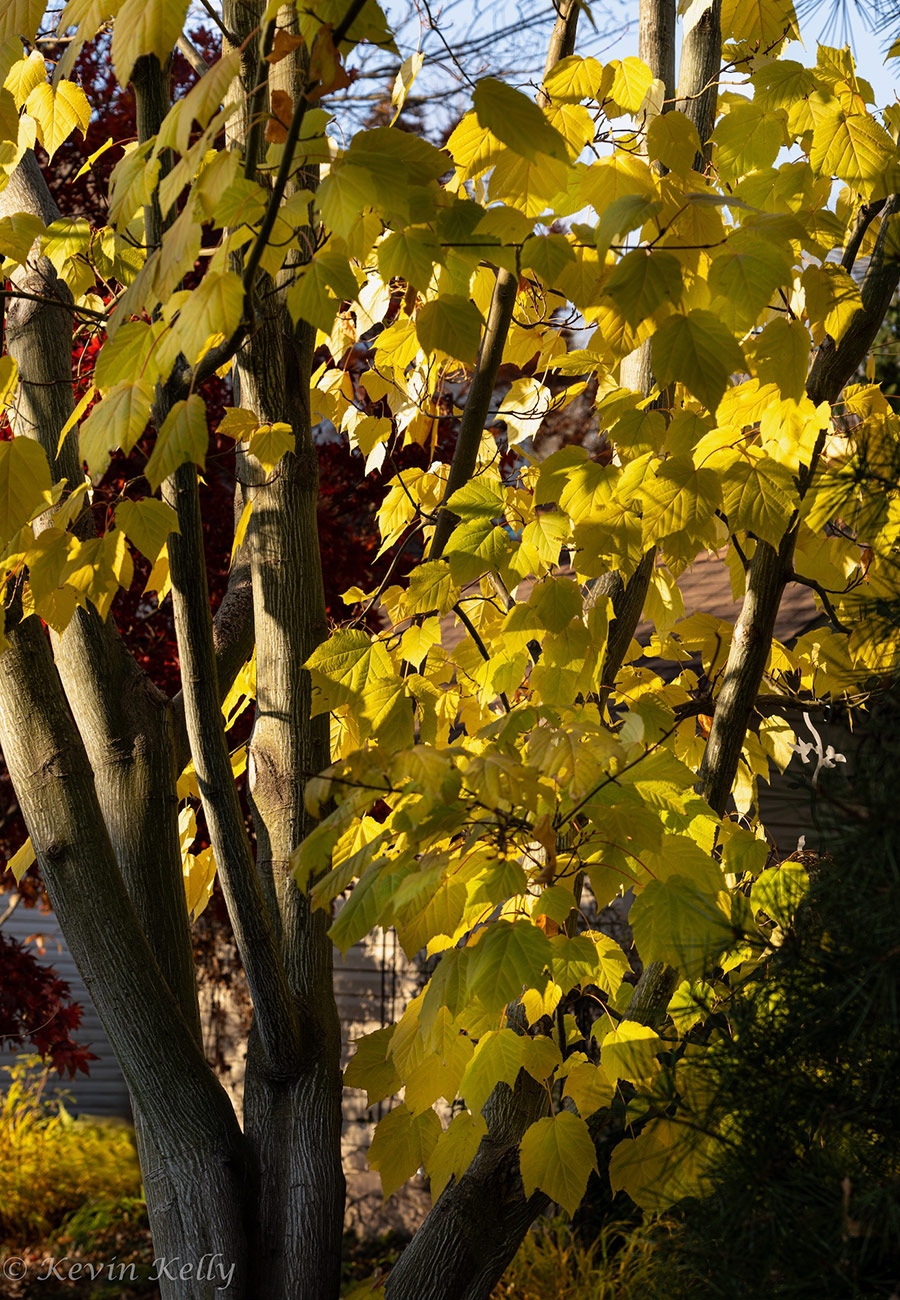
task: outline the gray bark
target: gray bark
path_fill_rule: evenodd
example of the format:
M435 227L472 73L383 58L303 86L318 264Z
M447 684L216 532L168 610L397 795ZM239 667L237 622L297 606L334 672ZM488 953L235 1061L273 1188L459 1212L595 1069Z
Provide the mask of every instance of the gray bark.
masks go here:
M7 631L10 646L0 658L0 743L52 902L71 952L117 1056L139 1116L139 1130L157 1253L191 1262L205 1252L219 1253L236 1267L229 1287L217 1293L212 1282L198 1286L162 1285L163 1300L224 1295L242 1298L247 1266L244 1225L247 1164L245 1146L230 1103L205 1060L193 1029L185 1020L151 950L125 886L108 835L87 755L67 705L46 637L37 618L14 621Z
M713 0L712 4L696 16L694 22L684 32L679 73L678 97L675 107L689 118L697 129L701 143L701 151L695 157L694 170L703 171L711 159L711 137L716 115L718 86L722 55L721 16L721 0Z
M625 580L618 571L613 571L591 584L588 601L592 603L600 595L612 596L614 617L609 629L603 667L603 687L599 694L600 708L604 709L641 617L656 559L656 547L645 553L635 573ZM676 14L675 0L642 0L640 8L640 56L656 78L665 84L663 112L674 107L675 83L675 36ZM621 362L620 377L623 386L649 397L655 386L651 360L651 342L649 338ZM668 416L672 393L666 390L652 404Z
M285 421L291 425L296 445L269 476L245 450L238 457L242 491L252 504L246 544L253 594L258 689L255 722L248 749L248 788L257 836L257 869L282 956L291 996L302 1009L302 1059L287 1079L272 1071L256 1031L250 1039L244 1097L245 1131L260 1177L253 1246L259 1294L306 1300L330 1300L338 1295L345 1187L340 1153L341 1119L340 1026L334 997L329 915L313 911L290 875L290 855L313 826L302 801L306 780L330 763L329 717L311 718L311 681L302 664L328 633L317 526L318 460L312 437L309 398L314 332L306 323L294 328L271 281L257 275L253 310L256 328L234 359L242 405L264 422ZM263 107L258 99L235 122L230 144L245 149L246 173L255 174L259 133L253 131L252 113ZM293 56L274 65L270 83L299 101L305 69ZM243 39L258 21L262 6L227 3L226 26ZM248 90L256 73L257 51L249 43L242 72ZM316 177L311 168L285 188L313 187ZM283 279L291 275L304 256L297 252L286 266ZM278 25L293 27L295 18L282 9Z
M165 697L154 687L122 643L112 618L104 622L93 609L77 611L65 633L55 640L55 659L94 771L98 795L124 880L153 950L183 1012L199 1040L200 1028L179 848L172 758ZM70 293L46 257L34 256L12 276L14 286L50 300L45 302L13 298L7 311L6 332L9 350L18 362L21 379L15 432L35 438L46 450L54 479L66 479L72 488L83 479L76 432L70 435L56 456L60 432L72 411ZM59 216L33 154L28 152L0 197L0 213L30 211L48 223ZM89 513L79 526L82 537L94 531Z

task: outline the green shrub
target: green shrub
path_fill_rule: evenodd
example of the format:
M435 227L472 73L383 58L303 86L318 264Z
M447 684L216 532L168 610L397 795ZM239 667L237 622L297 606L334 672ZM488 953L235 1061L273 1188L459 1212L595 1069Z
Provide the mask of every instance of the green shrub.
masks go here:
M67 1218L95 1202L112 1202L141 1196L141 1181L132 1128L121 1122L72 1118L62 1099L48 1100L45 1095L48 1072L33 1058L25 1058L8 1070L12 1083L0 1099L0 1244L20 1249L59 1230Z

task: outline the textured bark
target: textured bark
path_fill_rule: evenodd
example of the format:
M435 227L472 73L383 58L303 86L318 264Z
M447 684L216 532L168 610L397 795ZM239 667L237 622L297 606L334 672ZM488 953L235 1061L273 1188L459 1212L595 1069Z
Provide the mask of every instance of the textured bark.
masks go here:
M196 466L190 463L180 466L164 485L163 497L178 515L180 532L169 537L169 551L172 592L187 729L207 827L235 937L252 996L258 1030L270 1069L283 1078L295 1071L300 1048L298 1020L257 874L231 767L221 712L213 646L212 623L204 557Z
M591 604L601 595L612 596L614 617L609 630L603 668L603 687L599 694L600 708L604 708L641 617L656 559L655 546L644 555L635 572L626 581L618 571L613 571L592 584L588 599ZM642 0L640 8L640 57L664 86L664 112L674 107L675 83L675 34L676 12L675 0ZM651 357L651 342L649 338L621 362L620 377L622 385L648 398L655 386ZM667 413L671 403L671 394L666 391L652 404Z
M304 1010L301 1068L289 1079L279 1079L268 1066L256 1031L250 1038L244 1096L245 1130L259 1178L254 1243L256 1294L303 1300L330 1300L338 1295L345 1187L340 1155L341 1119L340 1026L333 991L332 950L327 912L313 912L290 874L290 855L313 826L302 801L306 781L330 763L329 717L311 718L311 681L302 664L328 633L317 525L318 463L311 428L309 396L314 330L302 323L295 329L270 281L257 279L254 333L235 357L235 373L242 404L264 422L287 421L292 427L296 445L270 476L243 450L239 455L239 478L252 507L246 542L252 582L258 682L256 716L248 750L248 787L257 835L257 867L279 941L291 994ZM299 59L288 58L274 65L271 82L298 102L305 68ZM258 21L262 7L236 3L225 5L226 26L242 40ZM255 145L250 112L237 116L230 144L246 149L249 174L255 172ZM253 40L245 51L243 73L248 90L257 65ZM315 172L309 168L286 188L315 185ZM291 276L303 253L291 257L281 279ZM290 29L296 20L285 8L277 21Z
M675 45L676 11L675 0L642 0L640 7L639 32L639 56L650 68L654 76L663 82L665 88L664 105L672 108L675 91Z
M675 107L689 118L697 129L701 143L701 151L695 156L694 169L702 172L709 163L711 155L711 137L716 115L719 77L722 57L721 0L714 0L707 8L696 14L692 23L684 32L679 73L678 98Z
M153 686L124 645L111 618L104 622L93 609L77 611L65 633L54 640L57 666L92 766L101 807L123 878L152 949L184 1015L199 1040L200 1026L178 838L174 770L165 697ZM7 311L6 334L10 354L17 359L21 379L15 432L35 438L46 450L54 479L67 479L71 487L83 481L76 432L69 436L57 456L58 437L73 408L71 374L72 314L62 304L71 303L71 295L47 258L34 255L13 277L13 285L52 300L50 304L13 299ZM60 217L33 154L28 152L0 197L0 214L29 210L47 223Z
M247 1189L245 1147L229 1101L203 1057L197 1038L181 1013L153 955L125 887L104 822L85 749L68 708L45 634L34 617L8 627L9 647L0 658L0 743L53 905L69 947L110 1040L139 1113L141 1148L152 1157L145 1172L157 1253L194 1262L205 1252L218 1253L236 1267L229 1286L217 1292L213 1282L190 1286L165 1282L161 1289L164 1300L221 1295L243 1298L247 1267L244 1218Z
M340 1029L333 989L332 954L328 913L312 910L290 874L290 855L313 826L302 801L307 779L327 766L330 757L327 715L311 718L311 681L302 665L327 633L316 518L318 470L309 417L308 398L313 332L277 321L240 355L242 401L265 420L288 419L295 433L296 453L287 455L269 478L250 456L243 457L244 484L253 505L247 537L253 581L257 654L257 712L248 752L248 786L257 834L257 867L266 885L292 994L304 1008L304 1060L299 1074L286 1084L271 1075L251 1040L245 1092L245 1129L266 1180L261 1188L255 1253L265 1285L260 1294L289 1296L301 1300L325 1300L338 1294L344 1193L340 1153L341 1112ZM288 365L268 364L279 341L288 349ZM280 391L269 383L280 370L290 376Z

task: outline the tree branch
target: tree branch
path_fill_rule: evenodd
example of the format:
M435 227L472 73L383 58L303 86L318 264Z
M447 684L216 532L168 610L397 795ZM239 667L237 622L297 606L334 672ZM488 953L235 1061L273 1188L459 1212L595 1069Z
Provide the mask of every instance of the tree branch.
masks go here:
M493 396L498 372L509 330L518 287L518 278L502 268L498 271L480 350L463 414L446 486L427 558L432 561L440 558L458 518L448 508L446 503L455 491L469 482L474 472L487 416Z
M248 979L261 1041L272 1070L286 1078L296 1071L300 1055L300 1032L296 1011L257 876L230 763L220 706L195 465L181 465L163 486L163 499L177 511L180 532L169 537L169 558L186 727L210 839L237 944Z
M184 889L165 699L144 674L124 644L111 618L104 622L94 609L77 609L66 631L54 640L54 657L95 774L96 787L106 824L127 889L151 947L187 1021L200 1041L200 1024ZM11 303L6 318L9 351L19 362L20 385L15 434L34 437L46 451L54 480L66 479L71 487L83 480L77 435L68 437L57 455L60 432L73 410L71 359L71 324L65 314L32 299ZM60 217L33 154L27 153L0 196L0 216L19 211L34 213L46 224ZM25 266L12 273L17 288L36 281L61 301L72 297L48 260L33 251ZM93 518L87 514L80 528L93 531Z
M724 813L735 776L743 743L765 669L783 590L792 573L797 531L796 523L784 536L777 550L764 541L758 542L749 570L745 599L738 618L700 774L705 798L718 813ZM885 257L885 244L890 218L900 207L900 196L892 194L884 204L880 229L861 289L862 307L856 312L838 345L827 335L818 349L808 375L806 393L816 405L824 401L834 403L863 360L885 316L900 280L900 262ZM819 436L808 466L801 467L798 484L801 499L809 489L825 445L825 431Z

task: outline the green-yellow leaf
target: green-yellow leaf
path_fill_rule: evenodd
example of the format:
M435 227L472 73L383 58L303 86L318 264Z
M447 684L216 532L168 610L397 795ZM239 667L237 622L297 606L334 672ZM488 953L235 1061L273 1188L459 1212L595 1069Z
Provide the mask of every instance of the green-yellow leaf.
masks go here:
M652 1213L658 1213L686 1196L702 1196L707 1189L703 1181L704 1158L707 1140L691 1127L666 1119L655 1119L634 1138L623 1139L613 1151L609 1165L610 1184L614 1191L623 1190L642 1208Z
M620 62L614 61L612 65L614 73L609 95L614 107L618 108L622 114L635 115L641 108L645 99L653 84L653 74L649 67L640 59L630 55ZM608 105L608 115L615 116Z
M125 0L115 18L111 52L113 65L120 85L125 86L129 79L136 60L144 54L155 54L161 65L165 64L183 30L190 0Z
M220 272L208 272L196 289L192 290L180 312L177 325L177 334L180 347L188 361L192 362L201 356L211 336L220 333L229 339L240 322L243 310L244 294L241 278L233 272L227 270Z
M426 354L441 353L467 365L474 363L481 335L483 319L479 310L470 299L449 295L426 303L420 308L416 318L416 332L421 347Z
M487 1124L481 1115L463 1111L454 1116L445 1132L441 1135L425 1163L425 1167L429 1177L432 1201L436 1201L452 1177L458 1182L471 1163L483 1139L487 1134Z
M0 220L0 251L5 259L10 259L19 265L25 262L36 240L46 233L43 223L38 217L28 213L15 213Z
M385 1115L377 1126L368 1153L369 1165L380 1173L384 1200L400 1188L422 1165L427 1163L442 1131L440 1121L434 1111L429 1109L414 1118L405 1105L400 1104Z
M460 1095L464 1098L469 1109L474 1113L480 1113L495 1086L502 1082L512 1087L523 1064L528 1038L509 1028L502 1028L483 1035L476 1048L475 1053L467 1065L459 1086Z
M789 39L798 35L797 21L792 0L723 0L721 15L722 35L724 40L746 41L765 49L775 45L786 37Z
M693 169L694 161L701 148L701 141L696 127L686 115L678 110L655 115L647 128L647 141L649 157L658 160L679 176L685 176Z
M610 1083L614 1084L620 1080L638 1083L652 1077L657 1067L657 1055L663 1044L658 1034L652 1028L626 1019L604 1036L601 1045L601 1066Z
M572 55L559 61L544 78L544 89L552 103L576 103L586 98L603 99L611 87L615 70L612 65L605 67L592 57L584 58Z
M391 1040L395 1029L395 1025L388 1025L355 1041L355 1052L344 1071L343 1082L345 1087L363 1089L367 1091L367 1105L371 1107L397 1092L402 1085L389 1050Z
M7 354L0 358L0 411L4 411L9 404L17 387L18 377L18 367L15 358Z
M742 352L730 331L710 311L696 309L685 315L676 314L667 318L652 337L652 355L654 372L660 383L664 385L676 380L682 383L713 413L726 389L731 375L744 370L745 364Z
M778 387L783 398L797 401L803 396L809 365L810 342L808 332L801 321L779 318L770 322L752 342L751 367L762 385L773 383Z
M385 679L392 680L394 675L390 658L383 644L357 628L338 631L314 651L306 663L311 675L314 689L313 714L329 711L334 708L359 700L369 690Z
M442 261L443 254L436 234L427 228L412 228L393 232L378 246L378 267L382 279L386 284L395 277L410 283L424 293L429 286L435 263Z
M770 918L785 929L790 925L809 888L809 879L807 871L800 864L787 861L778 866L765 870L754 883L751 890L751 903L754 908L762 911Z
M684 972L690 979L699 977L728 944L732 936L730 917L719 907L717 899L702 891L691 881L678 876L673 876L664 881L652 880L646 885L633 904L630 916L636 944L644 960L661 960Z
M533 161L541 154L564 161L568 158L565 140L550 124L539 107L528 96L496 79L489 77L478 81L473 96L473 104L479 124L523 158Z
M825 263L822 267L809 266L803 273L802 282L805 293L807 314L812 328L814 344L820 343L826 332L836 343L840 341L858 310L862 310L862 298L857 284L843 267Z
M226 411L218 427L218 432L238 441L243 441L250 438L261 426L256 414L243 408L233 407Z
M525 987L543 986L546 981L545 968L549 966L551 955L550 941L544 932L528 921L500 921L492 924L473 950L469 968L469 991L489 1009L498 1009L518 998Z
M788 257L778 245L749 233L737 232L714 257L709 273L709 285L711 292L724 298L735 308L738 318L748 324L754 324L759 314L768 304L777 288L790 282L792 270Z
M37 861L30 837L28 837L12 857L7 860L5 868L12 872L17 885L19 884L24 874Z
M892 137L867 113L848 114L839 100L833 100L819 116L814 127L809 163L816 174L839 177L869 200L883 197L900 187L900 155Z
M22 110L32 90L42 83L46 81L47 69L43 55L37 50L33 50L28 56L13 63L3 83L4 88L12 94L17 109Z
M267 475L273 472L286 453L294 451L295 437L290 425L283 422L276 422L269 425L262 425L250 436L249 451L256 458Z
M417 51L405 59L401 65L394 82L391 99L392 105L399 112L405 102L410 89L424 62L424 55Z
M752 102L733 104L717 125L713 136L716 146L715 158L718 169L725 178L736 180L748 173L773 164L781 147L788 143L786 135L786 115L783 110L767 111Z
M693 535L700 535L713 516L721 500L721 491L718 476L711 468L697 469L689 458L672 456L659 466L655 475L646 477L643 484L643 547L686 529Z
M590 1174L598 1169L594 1144L586 1122L568 1110L561 1110L557 1115L538 1120L525 1131L520 1147L520 1169L526 1197L539 1190L561 1205L570 1215L574 1214L585 1193Z
M665 302L676 303L680 300L683 288L681 265L673 254L662 251L636 249L626 254L616 265L605 285L605 291L614 301L630 325L636 326L649 317Z
M187 399L176 403L165 420L158 434L156 443L145 470L145 475L154 490L176 469L186 462L192 462L202 468L205 462L208 439L205 401L197 394L191 394Z
M95 406L81 426L79 432L81 458L87 463L89 474L96 483L105 473L112 452L119 448L127 454L142 435L148 423L153 399L152 389L145 380L134 383L121 383L114 386L99 404Z
M732 532L743 530L750 531L777 548L799 501L792 474L785 465L769 456L749 454L737 458L725 467L721 477L724 509Z
M36 35L46 8L46 0L7 0L0 8L0 46L24 36L30 40Z
M425 561L411 571L405 605L406 614L427 614L434 611L441 615L446 614L456 604L460 593L459 589L453 582L449 565L445 560Z
M31 438L20 437L8 442L0 442L0 537L8 541L31 517L44 501L51 485L46 453L40 443Z
M574 1064L569 1064L573 1057L567 1059L567 1067L564 1088L564 1096L572 1099L577 1107L580 1115L585 1119L611 1103L615 1091L601 1068L586 1059L576 1060Z
M51 158L59 147L75 129L80 129L83 136L90 121L91 111L89 102L83 90L73 82L61 81L55 88L47 83L39 84L30 92L24 109L38 123L38 139Z
M155 498L149 497L139 501L124 500L115 508L116 525L153 566L165 544L170 533L180 533L176 512L169 505Z

